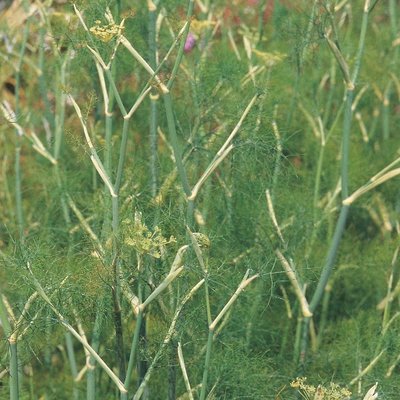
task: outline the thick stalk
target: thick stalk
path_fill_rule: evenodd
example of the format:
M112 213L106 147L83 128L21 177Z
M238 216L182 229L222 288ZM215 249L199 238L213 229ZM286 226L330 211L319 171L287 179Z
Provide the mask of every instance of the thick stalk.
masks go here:
M118 259L114 259L113 265L114 269L114 284L112 290L113 301L114 307L114 321L116 340L116 354L118 362L119 370L119 377L121 381L124 381L126 376L125 353L124 350L123 331L122 320L122 313L120 301L120 292L119 269L117 263L119 262Z
M157 156L158 150L157 141L158 137L157 133L158 121L158 102L159 96L157 91L153 90L150 96L150 159L151 189L151 193L153 198L155 197L158 189L158 179ZM157 8L149 10L148 23L148 30L149 64L155 71L157 67L157 58L156 35L156 28Z
M11 325L9 321L8 314L0 291L0 322L2 326L9 345L9 356L10 376L9 380L10 396L10 400L19 400L19 390L18 367L17 342L15 338L12 337L13 331Z
M124 118L122 131L122 135L119 153L119 158L117 170L117 174L114 189L116 194L118 195L121 186L124 168L125 164L127 145L128 135L128 131L130 119L128 118Z
M70 332L66 332L65 335L65 342L67 351L67 355L70 367L72 378L74 379L73 392L73 396L74 400L77 400L79 397L79 393L75 383L75 378L77 377L78 373L74 349L73 346L73 341L72 336Z
M129 388L133 370L135 364L138 347L141 328L143 317L143 312L140 307L136 318L136 322L134 334L132 340L128 362L126 377L124 382L124 386L126 387L129 393ZM138 294L140 303L144 302L143 301L143 293L142 282L139 276L138 287ZM141 271L141 257L142 256L138 255L138 270Z
M86 400L96 400L96 362L93 356L91 354L87 361L88 365L87 378L87 389ZM96 311L95 323L94 323L91 346L97 354L100 346L100 340L101 328L103 320L103 310L101 309L102 305L102 301L100 301L98 307Z
M294 86L294 91L288 113L287 114L287 127L290 127L294 112L299 96L301 77L303 66L304 61L307 51L308 46L311 43L310 38L315 21L315 17L316 7L319 0L314 0L311 13L309 17L308 26L304 38L302 42L302 48L298 52L296 56L297 60L296 78Z
M21 149L21 139L19 135L18 131L16 131L17 137L15 152L15 177L16 181L15 186L15 192L16 210L18 234L20 240L22 243L24 234L23 233L24 222L22 206L22 197L21 180L22 182L20 157ZM23 35L15 77L16 82L15 85L15 113L18 118L19 114L20 98L21 74L21 70L23 59L25 53L29 32L30 24L28 19L23 32Z
M135 329L134 334L132 341L129 359L127 370L126 377L124 384L124 385L129 391L129 387L135 362L138 347L140 330L141 325L143 316L143 312L139 311L139 312L137 316Z
M22 206L22 195L21 182L22 180L20 156L21 150L21 138L18 137L16 146L15 151L15 180L16 178L15 187L15 193L16 209L17 223L18 235L21 242L23 242L23 230L24 222Z
M202 383L201 387L200 400L205 400L207 391L206 392L207 387L208 375L210 363L212 346L214 334L214 331L210 329L207 342L205 363L203 373Z
M17 345L17 341L9 341L10 366L10 400L19 400L19 379L18 362Z
M175 162L181 182L184 191L186 196L189 197L191 193L191 189L189 183L185 169L183 164L182 155L177 135L171 95L171 90L180 66L184 52L184 48L189 29L191 24L187 24L182 36L172 73L167 85L168 92L165 92L163 96L167 119L168 129L174 154ZM189 0L188 10L187 11L186 20L189 22L193 12L194 0ZM188 206L188 216L187 219L191 221L193 212L189 210L192 206Z
M183 164L182 155L176 131L175 119L173 111L172 101L170 93L166 93L163 97L166 111L167 120L171 143L173 150L174 154L175 162L184 192L188 198L191 194L191 190L185 169Z
M180 66L184 52L184 48L188 33L189 33L190 25L189 23L186 27L181 39L177 55L171 75L167 85L168 90L170 91L172 87ZM186 16L186 20L190 22L191 16L192 18L194 4L194 0L189 0L189 3Z
M365 45L365 40L368 23L368 18L370 10L370 0L365 0L364 9L358 48L353 72L349 80L348 67L339 49L336 47L327 39L333 53L341 67L346 83L346 97L344 109L344 115L342 135L341 160L341 194L342 200L347 199L349 192L348 182L349 174L349 155L350 137L352 118L352 108L355 86L358 76L360 70L362 57ZM319 304L333 269L339 246L341 240L344 232L350 206L342 204L332 240L330 246L317 286L310 303L310 310L313 314ZM300 361L304 367L308 343L308 335L310 318L305 318L303 325Z
M54 131L55 123L53 115L51 111L50 105L48 97L47 90L46 77L44 69L45 65L45 59L44 54L46 46L45 43L45 37L47 34L47 30L45 24L39 28L39 35L38 58L38 66L41 72L39 79L39 87L41 100L44 102L44 112L46 119L48 122L52 131Z

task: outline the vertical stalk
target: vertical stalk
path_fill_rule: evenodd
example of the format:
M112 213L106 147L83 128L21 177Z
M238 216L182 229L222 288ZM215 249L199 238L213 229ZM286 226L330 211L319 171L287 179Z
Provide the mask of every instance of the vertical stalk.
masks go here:
M15 151L15 177L16 181L15 188L16 213L17 219L17 228L20 242L23 242L23 232L24 222L22 204L22 194L21 183L22 179L20 153L21 155L21 142L23 141L16 130L17 137ZM21 71L23 59L25 53L30 26L30 22L28 18L24 28L20 51L15 78L16 81L15 86L15 113L17 117L19 116L20 102Z
M7 339L9 346L8 352L9 352L10 377L9 380L10 396L10 400L19 400L19 390L18 367L17 341L13 334L11 325L9 321L8 314L0 291L0 321L3 327L4 333Z
M176 400L177 396L176 395L176 346L173 340L172 339L169 345L169 355L170 365L168 368L168 400Z
M120 287L119 274L117 266L118 260L115 258L113 262L114 276L114 284L112 289L112 293L114 306L114 321L116 340L116 354L118 362L119 370L119 377L121 381L124 381L126 376L125 353L124 350L123 331L122 322L122 313L120 301Z
M186 28L182 36L177 55L172 72L171 71L171 76L168 82L167 87L169 91L171 90L175 79L179 70L179 69L182 59L184 52L184 48L188 33L189 33L190 25L191 24L187 24ZM193 13L194 4L194 0L189 0L189 2L186 17L186 21L190 21L191 18Z
M365 40L368 23L368 17L371 10L370 0L365 0L361 29L357 53L353 71L350 80L350 74L348 70L348 66L339 49L328 39L328 43L332 51L342 70L346 84L346 92L344 110L344 116L342 134L341 159L341 194L342 200L348 197L349 191L348 183L349 173L349 155L350 137L352 118L352 105L354 96L355 86L360 69L365 45ZM342 204L332 240L330 246L318 283L310 303L310 310L313 314L319 304L332 272L340 242L344 232L350 206ZM310 319L305 317L302 330L300 362L304 367L308 343L308 335Z
M167 84L168 91L163 96L167 119L168 129L174 154L175 162L181 182L185 194L188 198L191 194L191 190L185 169L183 164L182 155L177 135L171 95L171 90L180 66L184 52L184 47L189 30L191 24L187 24L186 28L182 36L178 51L172 72L171 71L171 76ZM189 0L186 18L189 22L193 12L194 0ZM191 221L194 207L194 204L189 204L187 209L188 215L187 219Z
M22 244L24 237L23 230L24 222L22 206L22 200L21 179L22 181L21 172L21 164L20 160L21 146L21 140L18 136L15 151L15 177L16 181L15 186L16 215L17 215L17 226L19 239Z
M87 361L87 368L88 366L87 375L87 387L86 400L96 400L96 363L94 358L91 354ZM93 329L91 347L98 353L99 348L100 344L100 338L103 315L103 310L101 309L103 300L101 300L98 305L96 312L95 322Z
M288 113L287 122L287 127L290 127L294 111L298 98L300 87L301 76L303 67L304 59L306 55L307 49L310 42L310 38L312 30L314 23L316 8L319 0L314 0L305 35L303 40L302 47L297 56L297 63L296 78L294 86L294 91Z
M175 162L184 192L186 196L190 196L191 192L189 183L185 169L183 164L182 155L176 131L175 119L173 111L172 101L170 93L167 93L163 96L167 119L168 128L170 136L171 143L174 153Z
M157 91L153 90L150 96L150 163L151 185L151 194L153 198L157 195L158 184L157 157L158 149L157 143L158 111L158 100L159 96ZM148 22L148 30L149 64L155 71L157 67L157 58L156 35L156 30L157 8L153 9L149 9Z
M54 127L55 127L53 114L51 113L50 106L48 98L46 81L46 77L44 69L45 64L44 61L44 52L46 47L45 44L45 37L47 33L46 27L43 23L39 30L38 62L38 66L41 72L39 76L39 87L41 99L44 103L44 113L47 121L48 121L52 131L54 131Z
M73 388L73 398L74 400L78 400L79 398L79 393L75 383L75 378L77 377L78 373L78 372L73 344L72 336L70 332L66 332L65 335L65 340L68 360L70 365L71 373L72 376L74 381Z
M205 400L206 396L207 383L208 379L208 374L211 356L212 344L213 343L214 331L210 329L209 332L207 343L206 352L205 364L203 374L202 383L201 387L200 400Z
M143 319L143 312L140 307L136 318L136 322L134 334L132 340L130 351L126 376L124 384L129 393L129 387L132 374L136 359L138 349L141 327ZM144 302L143 301L143 289L141 279L139 276L138 287L138 295L140 303ZM141 255L138 254L138 271L140 272L142 268L141 267L142 262Z
M9 340L10 367L10 400L19 400L19 379L18 362L17 345L17 341Z
M252 277L248 278L250 271L251 270L247 270L241 282L235 292L228 301L222 309L209 326L209 331L207 343L206 348L206 354L202 383L201 387L200 400L205 400L207 389L207 382L211 356L212 344L216 328L221 321L226 316L233 304L241 293L252 281L258 277L258 275L253 275ZM224 322L220 323L223 327Z
M56 104L55 127L54 142L53 155L56 160L59 160L63 137L65 110L66 95L63 91L56 87ZM60 66L60 72L58 85L62 87L66 87L66 71L69 59L69 51L67 51L64 59Z
M324 333L328 318L329 304L331 294L332 290L332 284L328 283L325 289L322 301L322 305L321 316L319 326L318 338L317 343L318 347L321 342L322 338L322 337Z
M127 370L126 377L124 383L124 385L127 389L129 392L129 387L135 363L136 357L139 341L139 337L143 316L143 312L139 310L139 312L137 316L136 321L135 329L131 345L129 360Z

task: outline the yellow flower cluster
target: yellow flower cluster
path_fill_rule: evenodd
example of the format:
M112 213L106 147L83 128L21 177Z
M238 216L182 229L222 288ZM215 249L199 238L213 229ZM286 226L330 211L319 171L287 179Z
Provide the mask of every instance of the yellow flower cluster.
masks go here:
M339 386L338 384L331 382L327 388L321 385L316 386L306 384L305 382L307 378L305 377L298 378L291 382L291 387L297 389L305 400L349 400L352 393L347 389Z
M114 23L112 23L105 25L101 25L101 21L97 20L96 25L92 27L89 29L92 34L100 40L106 43L116 36L121 34L123 29L123 26L118 25Z
M140 221L140 219L136 219L133 225L133 229L131 228L132 224L132 220L127 219L123 221L124 225L128 227L127 235L124 241L126 245L134 247L138 253L143 254L147 254L155 258L160 258L162 254L162 249L165 245L176 242L175 238L172 236L168 239L162 236L160 227L155 227L154 232L151 232L145 224Z

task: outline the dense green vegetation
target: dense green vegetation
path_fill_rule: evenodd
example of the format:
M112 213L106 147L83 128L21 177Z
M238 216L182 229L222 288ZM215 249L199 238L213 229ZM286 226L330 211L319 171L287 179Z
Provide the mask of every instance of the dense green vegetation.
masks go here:
M375 399L376 381L380 399L398 399L400 362L399 195L398 183L400 103L398 1L356 0L239 0L228 2L220 0L76 1L36 1L15 0L0 13L0 108L0 399L171 399Z

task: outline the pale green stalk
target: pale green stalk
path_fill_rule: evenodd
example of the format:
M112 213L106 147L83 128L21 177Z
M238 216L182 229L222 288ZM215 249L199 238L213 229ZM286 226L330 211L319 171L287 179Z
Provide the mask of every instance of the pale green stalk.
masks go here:
M202 382L200 396L200 400L204 400L206 399L207 387L209 368L210 364L212 347L214 334L214 331L210 329L209 331L206 348L206 353L205 364L203 372Z
M190 24L188 23L184 29L183 33L174 65L171 75L167 85L168 90L163 93L164 104L166 112L169 135L174 154L174 158L175 162L184 192L187 198L191 195L191 190L185 168L184 167L182 157L182 153L177 136L176 127L171 95L171 90L180 66L184 52L184 47L189 30ZM193 201L189 199L187 210L187 222L190 226L192 224L194 205ZM193 12L194 0L189 0L189 3L186 18L189 22Z
M192 297L201 286L204 282L204 278L191 289L181 301L176 310L173 318L167 333L162 344L153 359L142 382L141 383L132 400L138 400L143 396L144 391L147 386L151 376L156 365L164 353L171 340L176 332L175 327L182 310L185 305Z
M306 32L302 44L302 48L297 55L296 60L297 64L296 77L294 87L294 92L292 96L292 100L287 115L287 126L290 127L295 107L298 100L299 95L300 83L304 60L310 43L310 39L315 20L315 14L317 5L319 0L314 0L308 23Z
M178 342L178 350L177 348L179 362L184 380L185 385L189 399L190 400L194 400L193 394L188 375L182 349L181 342Z
M18 367L17 342L16 338L13 340L13 330L9 321L7 310L3 301L2 295L0 291L0 321L4 330L4 334L7 339L9 346L8 352L9 352L10 378L9 377L10 396L10 400L19 400L19 390Z
M127 371L125 380L124 385L129 393L129 388L133 370L136 360L138 349L141 327L142 322L143 318L143 310L139 308L138 313L136 317L136 322L135 329L130 349L130 354L128 360ZM144 296L143 291L144 291L141 277L139 277L138 282L138 296L140 304L143 302L143 298ZM137 268L140 274L142 270L142 256L137 252L138 262ZM122 398L121 398L121 400L126 400Z
M302 315L301 310L298 310L298 314L296 326L295 337L293 349L293 361L298 364L301 358L301 353L300 355L301 350L300 347L301 343L301 339L303 324L303 319Z
M342 134L341 161L341 194L342 200L347 199L349 192L348 182L349 174L349 155L350 137L352 118L352 108L354 95L355 85L357 81L364 49L369 15L371 9L370 0L366 0L364 4L364 10L358 48L353 72L350 76L348 66L341 52L335 44L327 38L328 43L341 68L346 84L346 97L344 108L344 116ZM323 266L317 286L310 302L310 310L313 314L319 304L327 284L332 272L340 242L344 232L350 205L343 204L341 207L335 230L326 259ZM304 318L303 327L301 349L301 356L300 363L304 364L308 342L308 334L310 318Z
M258 8L258 46L262 41L262 40L264 32L264 28L265 24L264 17L265 12L268 5L268 0L262 0L264 1L259 1Z
M159 95L157 91L153 90L150 95L150 122L149 126L150 132L150 174L151 180L150 184L151 192L153 199L156 195L158 190L158 173L157 162L158 144L157 146L158 138L157 130L158 124L158 103ZM157 8L153 9L149 9L148 22L148 32L149 65L155 70L157 69L157 54L156 31Z
M71 372L72 377L74 381L73 388L73 396L74 400L78 400L79 398L79 394L77 386L76 388L75 380L78 375L78 371L76 361L73 343L72 336L70 332L66 332L65 335L65 341L67 352L67 358L70 366Z
M330 70L329 81L329 92L325 104L323 116L323 126L327 126L332 111L332 107L334 95L336 87L336 70L337 72L335 60L332 59L332 66Z
M182 59L184 52L184 48L188 33L189 33L190 25L190 20L193 14L194 0L189 0L189 2L187 10L186 19L189 23L186 26L182 36L178 51L171 75L171 76L168 82L167 87L169 91L171 90L175 79L179 70L179 69Z
M251 270L247 270L241 282L235 292L219 313L209 325L209 331L206 349L206 354L205 363L203 371L203 377L201 387L200 400L205 400L207 391L208 375L210 365L212 346L213 341L216 328L223 318L228 312L241 293L252 281L258 277L258 275L255 275L249 278L248 277Z
M61 313L57 309L52 303L40 283L36 278L33 273L28 262L28 271L30 272L33 283L36 288L38 293L51 309L56 316L60 324L76 338L83 346L94 358L114 383L120 392L121 393L127 392L123 384L117 376L112 370L104 361L94 349L90 346L85 337L81 335L72 327ZM68 278L67 276L60 285L61 287Z
M276 141L276 151L274 167L272 182L271 194L272 200L274 197L275 189L277 184L280 172L282 155L283 151L282 145L282 141L277 122L278 106L279 105L275 105L273 115L272 125L273 131Z
M19 136L19 132L16 130L17 139L16 137L15 158L15 191L16 211L19 240L23 243L24 235L24 221L22 205L22 178L20 157L22 140ZM15 113L18 119L20 108L20 97L21 75L21 69L27 43L28 36L29 36L30 23L29 18L24 27L23 33L15 77Z
M38 66L41 72L39 76L39 87L41 99L44 103L44 115L50 126L51 131L54 132L55 126L55 121L52 113L50 109L50 105L48 97L47 89L47 85L45 71L45 58L44 54L46 46L45 43L45 38L48 33L44 22L42 22L42 25L39 30L39 35L38 58Z
M143 317L143 312L139 310L138 316L137 314L135 329L131 345L129 358L126 376L124 384L124 385L129 391L129 387L135 363L138 348L140 332L141 325Z
M97 370L96 365L96 361L93 355L90 355L87 361L87 366L88 368L86 376L87 379L86 384L86 400L96 400L96 372ZM101 329L103 321L103 310L101 309L102 301L100 301L96 311L96 315L94 324L93 328L91 345L94 351L98 353L100 344L100 339Z
M388 139L390 135L390 124L389 120L390 116L390 98L393 84L392 80L390 80L387 88L384 95L383 110L382 109L383 117L383 135L384 139ZM389 8L390 22L393 42L398 36L397 11L398 5L396 4L396 0L389 0ZM397 69L397 63L399 51L399 45L394 47L394 54L392 58L392 65Z
M325 289L322 301L322 305L321 316L319 324L318 335L317 346L321 343L327 323L328 319L328 314L330 301L332 290L332 286L329 282Z
M393 255L391 265L391 270L388 283L387 294L387 301L385 305L384 310L382 321L382 331L384 331L388 324L390 319L391 305L392 301L391 296L391 291L392 291L394 275L396 271L397 261L399 253L400 247L397 247Z

